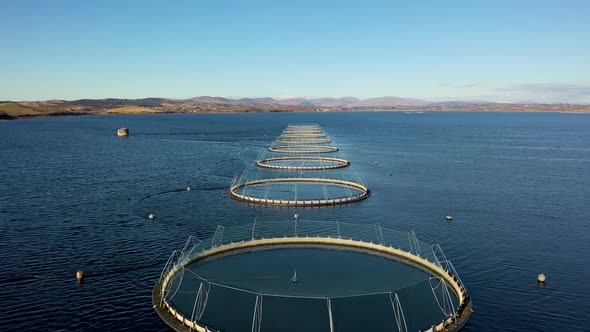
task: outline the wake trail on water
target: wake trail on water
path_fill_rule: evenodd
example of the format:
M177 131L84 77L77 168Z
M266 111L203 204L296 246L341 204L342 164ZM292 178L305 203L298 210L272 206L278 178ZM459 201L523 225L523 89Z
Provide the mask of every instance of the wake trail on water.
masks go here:
M118 275L162 265L164 260L159 259L155 259L147 262L135 263L124 262L110 268L84 271L84 279L104 277ZM186 188L177 188L148 194L138 199L133 205L133 216L143 219L149 219L147 212L141 207L137 206L146 200L162 195L184 192L196 191L209 192L228 189L227 185L212 185L208 186L190 186ZM243 155L252 150L230 141L214 140L195 140L155 137L159 135L149 134L139 134L135 136L147 137L151 136L155 139L171 141L180 141L202 143L223 144L227 146L239 149L235 155L237 160L241 160L247 163L256 159ZM7 276L0 279L0 284L32 280L55 280L72 279L76 277L76 272L60 272L45 274L19 275ZM166 216L156 216L153 222L159 222L174 231L178 232L184 236L195 236L188 231L167 218ZM255 277L253 278L219 279L226 281L233 281L253 279L277 279L274 277ZM231 179L234 177L223 174L211 174L211 175L227 179ZM4 210L0 210L0 213L9 213Z
M104 277L122 274L162 265L163 261L159 258L151 261L139 263L126 263L107 269L101 269L93 271L84 271L84 279L89 278ZM4 278L0 278L0 284L30 280L67 279L71 279L75 277L75 272L57 272L54 274L25 275L8 276ZM158 221L185 236L195 236L186 230L163 217L159 217L154 221ZM147 199L161 195L180 192L188 192L187 188L179 188L177 189L166 190L156 193L146 195L135 202L134 206ZM227 189L227 186L208 186L204 187L190 187L190 191L214 191ZM133 215L142 219L147 219L149 218L134 211Z
M167 190L153 194L149 194L141 198L134 204L133 213L136 217L143 219L149 219L149 215L148 212L140 208L136 208L138 204L147 199L161 195L180 192L199 191L209 191L226 190L228 186L210 186L206 187L197 188L189 187L190 189L189 191L187 188ZM188 236L194 235L189 232L176 224L173 223L166 220L166 216L156 216L156 220L161 222L166 225L175 229L183 235ZM142 214L139 213L139 210L142 210Z

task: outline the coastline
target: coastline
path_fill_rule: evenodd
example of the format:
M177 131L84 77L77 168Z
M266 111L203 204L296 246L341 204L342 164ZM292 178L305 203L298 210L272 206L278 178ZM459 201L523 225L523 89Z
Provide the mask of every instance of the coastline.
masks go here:
M198 114L249 113L298 112L360 112L364 111L403 112L535 112L590 113L590 104L557 104L525 103L459 102L437 102L417 101L404 103L393 99L363 102L357 99L351 101L328 98L316 100L299 99L295 100L277 100L270 98L255 98L232 99L217 97L198 97L189 99L150 98L136 99L118 99L114 98L96 99L29 101L0 101L0 120L9 120L47 117L116 114Z
M381 112L404 113L441 113L460 112L483 113L550 113L573 114L590 114L590 108L578 111L556 110L544 110L540 109L528 110L513 109L515 110L497 109L488 109L484 110L472 109L451 108L442 110L411 108L404 109L402 108L391 109L369 108L367 109L331 109L317 110L313 109L303 110L275 110L271 111L263 110L249 110L245 111L239 110L215 111L211 110L195 112L169 111L151 112L89 112L85 113L81 112L61 112L42 114L31 114L12 116L7 116L0 118L0 122L34 119L35 118L58 118L85 116L125 115L153 115L176 114L237 114L241 113L245 114L252 113L325 113L348 112Z

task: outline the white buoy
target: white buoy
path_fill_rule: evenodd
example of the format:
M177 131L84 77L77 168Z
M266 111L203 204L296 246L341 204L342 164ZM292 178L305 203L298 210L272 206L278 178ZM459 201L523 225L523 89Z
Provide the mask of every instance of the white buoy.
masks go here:
M78 283L82 283L84 279L84 272L82 271L77 271L76 275L77 281Z
M545 283L546 281L546 276L542 273L538 275L537 280L540 283Z
M446 218L447 221L452 221L453 219L453 217L449 215L447 215Z
M151 220L155 219L155 215L152 213L148 215L148 218Z
M298 214L294 214L293 218L297 220L299 217L299 215Z
M191 191L191 190L190 186L186 188L186 191Z
M379 163L376 161L373 163L376 165Z

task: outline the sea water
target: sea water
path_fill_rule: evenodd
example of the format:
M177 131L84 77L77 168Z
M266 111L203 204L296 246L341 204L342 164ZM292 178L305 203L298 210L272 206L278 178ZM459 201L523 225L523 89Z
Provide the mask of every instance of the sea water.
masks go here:
M439 112L411 113L373 112L344 113L301 113L99 116L47 118L0 122L0 263L0 330L168 330L152 309L151 291L170 253L183 245L189 235L209 238L219 224L229 226L253 222L256 217L290 221L295 212L303 219L377 224L403 231L414 230L420 240L441 245L473 297L474 313L465 331L505 330L518 331L583 330L590 325L590 290L588 286L590 242L590 114ZM352 163L350 170L370 187L373 196L363 202L343 206L300 209L254 206L232 200L225 193L233 178L252 166L260 152L265 150L289 123L310 123L319 124ZM115 137L117 127L130 127L130 138ZM76 284L75 271L85 270L85 283ZM540 272L547 276L547 284L540 288L535 279ZM157 217L153 221L146 218L151 212ZM454 217L452 222L445 221L447 214Z

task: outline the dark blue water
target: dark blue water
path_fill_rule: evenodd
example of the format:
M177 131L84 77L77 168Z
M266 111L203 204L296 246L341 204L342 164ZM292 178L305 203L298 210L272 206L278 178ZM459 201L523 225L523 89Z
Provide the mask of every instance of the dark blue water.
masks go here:
M419 240L441 243L473 296L475 311L465 330L543 331L585 329L590 325L590 289L588 285L590 242L590 115L547 113L432 113L416 114L376 112L372 113L167 115L79 117L0 122L0 264L0 330L167 330L152 309L150 292L168 256L192 234L202 237L210 236L217 224L231 225L251 222L256 217L290 219L295 212L303 218L382 224L402 231L415 230ZM352 170L362 176L373 192L369 200L346 206L297 210L247 205L227 198L225 190L234 176L251 166L261 150L269 145L289 123L318 123L351 160ZM130 126L132 137L115 138L114 131L121 126ZM75 282L75 271L86 270L87 278L81 286ZM536 276L542 272L548 276L545 288L537 287ZM455 217L451 224L443 219L448 213ZM145 218L150 212L157 215L155 222ZM191 192L181 191L189 185Z
M357 252L311 248L285 248L243 253L200 263L194 263L187 266L193 273L212 282L264 294L291 295L305 297L342 297L378 293L384 293L427 280L430 275L414 267L391 260L392 259ZM291 281L295 267L299 277L306 278L295 284ZM363 270L363 277L360 281L358 276L350 273L351 269ZM195 294L191 294L192 299L190 309L194 303ZM174 282L178 283L180 278L175 278ZM334 270L333 265L339 267Z
M203 285L208 291L208 301L200 321L207 326L222 327L224 331L246 331L251 329L252 317L257 296L254 292L263 294L263 322L262 331L329 331L330 315L327 304L328 296L330 301L332 321L338 331L395 331L396 322L392 306L393 296L397 295L403 307L408 331L416 331L427 328L434 322L439 322L449 316L442 312L434 297L432 287L438 286L438 280L429 280L430 274L405 264L383 257L350 251L309 248L286 248L270 250L267 246L266 250L244 253L188 265L181 277L178 273L171 283L166 301L186 317L191 317L196 297L204 276L210 282ZM289 310L279 310L273 315L267 313L269 306L289 307ZM291 281L295 266L299 280L296 284ZM442 302L443 293L437 287L437 296ZM228 323L227 312L232 312L232 320ZM351 323L351 316L363 317ZM453 301L455 308L458 301L453 295ZM242 322L235 317L243 317ZM388 292L394 292L391 298Z

